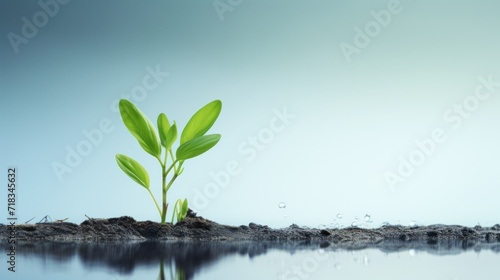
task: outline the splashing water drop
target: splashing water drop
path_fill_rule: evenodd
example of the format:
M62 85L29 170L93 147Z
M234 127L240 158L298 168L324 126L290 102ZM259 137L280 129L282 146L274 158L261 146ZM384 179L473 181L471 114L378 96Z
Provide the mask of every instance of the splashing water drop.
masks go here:
M278 205L279 208L282 209L286 208L286 204L284 202L280 202Z
M364 218L366 222L371 222L371 216L368 214L366 214Z
M340 213L338 213L337 216L338 219L342 219L342 214Z

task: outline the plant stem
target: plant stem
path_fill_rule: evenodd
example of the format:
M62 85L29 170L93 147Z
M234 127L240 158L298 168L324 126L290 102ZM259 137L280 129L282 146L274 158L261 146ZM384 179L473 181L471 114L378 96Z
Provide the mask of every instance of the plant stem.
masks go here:
M166 173L163 167L163 175L165 179L166 177L173 167L175 167L175 163L176 165L179 160L175 160L172 164L166 171Z
M168 186L167 184L165 191L164 189L165 194L169 189L175 180L178 176L178 174L174 174L174 175L170 181L169 180Z
M147 189L153 200L155 204L160 215L161 217L162 213L158 204L154 196L149 188Z
M160 212L161 220L161 224L165 224L166 214L168 206L167 204L166 187L166 177L168 173L166 175L165 170L166 164L162 164L162 206L163 208L161 214ZM166 154L168 154L168 151L166 151Z
M175 163L175 158L174 158L172 150L170 149L170 150L166 152L171 154L170 155L173 163L174 161ZM174 164L174 172L177 173L177 168ZM166 157L167 159L167 156Z
M172 161L175 161L172 150L171 149L169 150Z
M177 201L174 206L174 211L172 215L171 223L173 224L174 218L174 217L178 211L177 208L178 210L178 201Z
M166 181L166 176L163 177L163 196L162 194L163 200L163 211L161 216L161 220L162 224L164 224L166 220L166 215L168 206L167 199L167 192L175 180L178 176L179 175L175 174L174 175L167 185L165 185Z
M166 166L168 157L169 150L166 150L165 155L164 161L162 165L162 166Z
M178 176L182 173L183 169L182 170L182 166L184 162L184 160L181 160L177 168L177 170L175 170L175 174Z
M161 224L165 224L166 222L166 215L168 207L168 205L169 204L165 203L163 205L163 213L161 217Z

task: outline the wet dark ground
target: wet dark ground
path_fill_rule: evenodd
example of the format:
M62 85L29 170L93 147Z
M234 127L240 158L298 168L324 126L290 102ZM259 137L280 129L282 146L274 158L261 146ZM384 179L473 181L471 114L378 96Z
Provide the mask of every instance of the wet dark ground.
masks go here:
M312 256L321 252L326 256L340 252L362 252L366 249L376 249L384 253L421 252L439 256L456 255L466 252L487 252L500 253L500 225L489 227L467 227L456 225L437 225L413 227L395 226L385 226L374 229L365 229L353 227L338 229L316 229L304 228L294 225L280 229L273 229L267 226L252 223L238 227L222 225L195 215L191 212L185 221L174 225L168 224L162 225L152 221L138 222L130 217L125 217L106 219L89 219L79 225L71 223L45 223L18 225L14 229L0 224L0 247L8 251L10 247L9 237L13 231L16 237L16 255L22 264L33 257L43 263L71 264L76 258L82 264L85 270L92 271L99 267L118 275L136 275L139 268L155 269L159 279L168 279L168 273L176 272L183 276L174 279L193 279L203 274L206 269L215 267L222 262L235 256L264 257L271 252L281 251L293 254L300 251L310 251ZM29 271L19 268L23 273Z
M16 240L23 241L101 241L124 240L160 240L183 241L296 241L318 241L343 247L363 247L369 245L376 245L393 246L390 244L404 244L414 242L423 242L428 245L441 244L449 242L455 244L460 243L462 247L476 246L480 244L491 244L500 243L500 224L492 227L483 227L477 226L472 228L456 225L435 225L414 227L396 226L385 226L374 229L365 229L353 227L338 229L316 229L304 228L294 225L280 229L273 229L267 226L252 223L238 227L223 225L197 216L191 211L187 218L183 221L174 225L168 224L161 224L149 221L139 222L130 217L125 217L105 219L88 219L79 225L71 223L43 223L15 226ZM8 239L10 228L4 225L0 225L0 240Z

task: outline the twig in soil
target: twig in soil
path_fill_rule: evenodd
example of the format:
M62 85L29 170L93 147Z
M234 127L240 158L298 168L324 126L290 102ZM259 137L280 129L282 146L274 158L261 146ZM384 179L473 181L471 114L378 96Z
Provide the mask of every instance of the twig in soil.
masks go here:
M52 222L52 220L49 215L47 215L41 219L38 223L45 223Z
M37 216L34 217L29 220L24 223L27 224L35 218Z
M88 216L85 214L84 214L86 218L87 216L88 221L93 223L93 222L101 220L105 220L104 219L98 218L92 218Z

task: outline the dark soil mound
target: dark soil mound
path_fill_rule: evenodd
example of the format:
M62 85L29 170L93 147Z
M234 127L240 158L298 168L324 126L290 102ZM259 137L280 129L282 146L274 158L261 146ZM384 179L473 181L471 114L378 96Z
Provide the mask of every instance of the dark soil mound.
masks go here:
M31 225L17 225L15 229L16 239L28 241L44 240L61 241L107 240L208 240L291 241L321 241L355 247L394 241L398 244L409 242L424 242L430 245L445 242L461 242L467 246L467 244L488 243L500 243L500 224L492 227L478 227L471 228L455 225L435 225L418 227L386 226L376 229L363 229L354 227L339 229L314 229L304 228L294 225L280 229L272 229L267 226L251 223L247 226L238 227L222 225L198 216L190 211L187 218L183 221L174 225L168 224L161 224L149 221L139 222L130 217L125 217L105 219L89 219L78 225L71 223L42 223ZM6 240L10 235L11 228L0 224L0 240Z

